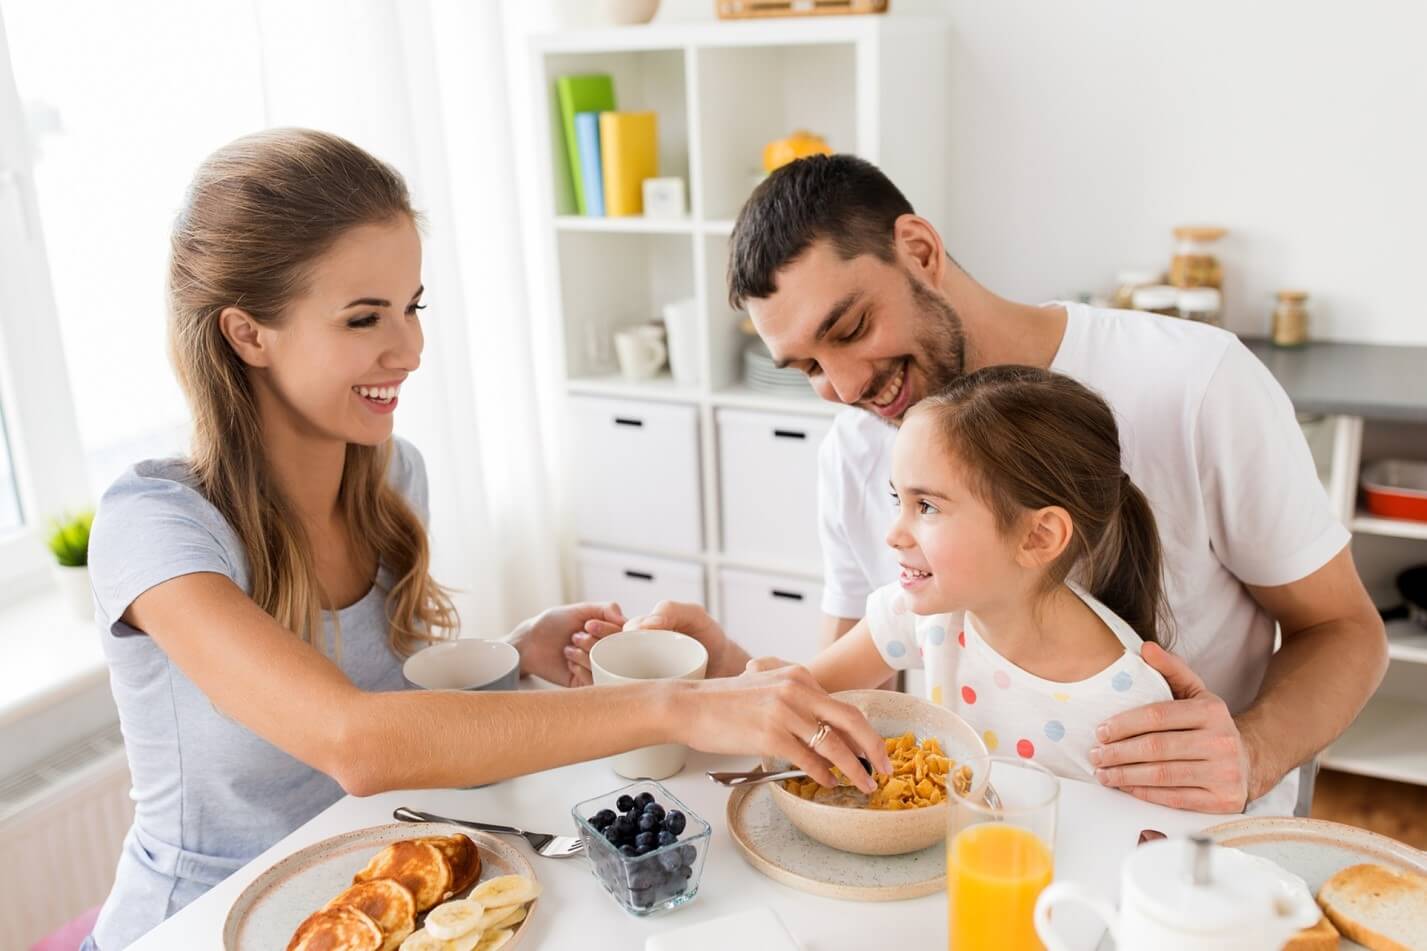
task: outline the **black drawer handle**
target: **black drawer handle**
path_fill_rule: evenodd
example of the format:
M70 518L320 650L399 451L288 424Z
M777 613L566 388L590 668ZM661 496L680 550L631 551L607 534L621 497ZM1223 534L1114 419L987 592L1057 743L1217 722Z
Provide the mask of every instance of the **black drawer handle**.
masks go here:
M625 577L636 580L647 581L654 581L654 575L650 573L632 570L624 570Z
M775 597L795 601L803 601L805 596L801 593L774 589L770 593Z
M776 438L781 438L803 440L807 438L806 432L780 429L775 429L774 434Z
M638 428L644 425L642 420L622 417L615 417L614 421L616 425L634 427Z

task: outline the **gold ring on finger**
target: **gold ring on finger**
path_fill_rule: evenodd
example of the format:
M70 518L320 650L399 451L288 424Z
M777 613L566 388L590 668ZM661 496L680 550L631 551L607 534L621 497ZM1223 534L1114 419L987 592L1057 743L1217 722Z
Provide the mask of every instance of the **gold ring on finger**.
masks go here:
M827 722L819 721L817 730L806 744L809 748L815 750L818 746L827 736L831 728Z

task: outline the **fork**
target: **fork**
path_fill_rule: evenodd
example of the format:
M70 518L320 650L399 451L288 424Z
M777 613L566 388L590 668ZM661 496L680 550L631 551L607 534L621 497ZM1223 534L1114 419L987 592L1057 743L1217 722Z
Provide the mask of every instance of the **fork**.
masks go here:
M577 837L531 832L505 825L449 818L404 807L399 807L392 812L395 819L405 822L433 822L462 826L485 832L523 837L540 856L557 859L571 857L581 853L584 848L583 840Z

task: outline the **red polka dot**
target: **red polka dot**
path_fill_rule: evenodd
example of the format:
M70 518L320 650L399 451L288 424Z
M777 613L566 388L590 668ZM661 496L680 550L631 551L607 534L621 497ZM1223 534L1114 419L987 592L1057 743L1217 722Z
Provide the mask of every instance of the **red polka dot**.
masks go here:
M1016 747L1017 753L1023 758L1031 759L1034 755L1034 745L1027 739L1022 739L1017 742Z
M976 692L969 686L963 686L961 689L961 696L964 702L969 705L976 703Z
M960 646L964 648L965 646L965 634L964 629L958 633L957 639Z

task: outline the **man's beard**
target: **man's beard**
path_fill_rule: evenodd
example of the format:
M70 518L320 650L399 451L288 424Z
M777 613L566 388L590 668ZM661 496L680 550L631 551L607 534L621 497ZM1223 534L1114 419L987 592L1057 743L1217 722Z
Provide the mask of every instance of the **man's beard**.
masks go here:
M931 396L944 389L964 373L965 351L963 326L959 315L948 301L940 294L922 284L910 274L905 274L917 310L914 337L921 352L913 357L913 362L919 367L928 389L921 397ZM895 422L900 425L900 418Z

